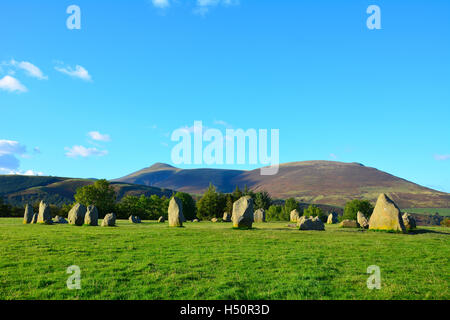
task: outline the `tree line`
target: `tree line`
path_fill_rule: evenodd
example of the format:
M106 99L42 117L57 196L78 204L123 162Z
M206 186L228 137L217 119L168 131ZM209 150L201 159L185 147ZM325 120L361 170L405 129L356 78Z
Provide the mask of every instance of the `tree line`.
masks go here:
M274 204L270 195L267 191L256 192L249 190L247 186L241 191L237 185L233 193L222 193L217 191L211 183L205 193L201 196L195 198L188 193L178 192L172 195L181 200L183 205L183 214L188 221L197 218L204 220L209 220L213 218L222 218L225 211L232 215L233 203L243 196L250 196L254 202L254 209L266 209L266 221L290 221L290 212L296 209L301 215L308 217L318 217L326 222L328 214L314 204L303 210L300 209L300 203L293 198L287 199L282 206ZM97 207L100 218L114 211L119 219L126 219L131 215L139 216L143 220L156 220L162 216L167 218L170 199L164 196L160 197L156 195L146 196L127 195L117 202L115 190L106 179L97 180L94 184L78 188L74 196L76 203L80 203L86 206L93 205ZM369 218L373 210L373 206L368 200L352 200L346 204L343 215L340 219L356 220L357 211L360 211ZM18 208L6 205L0 197L0 216L7 216L18 217L23 216L23 208ZM66 217L74 204L58 206L49 205L53 216L57 215ZM38 212L39 202L32 204L34 211Z

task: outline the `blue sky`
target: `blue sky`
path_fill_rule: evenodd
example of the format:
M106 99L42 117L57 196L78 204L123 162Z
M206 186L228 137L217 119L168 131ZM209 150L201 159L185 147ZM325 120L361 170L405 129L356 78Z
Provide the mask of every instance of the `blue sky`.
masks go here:
M117 178L157 162L171 163L171 149L176 143L169 138L176 128L192 126L196 119L209 128L280 129L280 162L312 160L331 160L362 163L429 187L450 192L450 1L358 1L219 0L49 1L1 0L0 5L0 173L40 173L57 176ZM366 8L372 4L381 7L382 30L368 30ZM66 8L73 3L81 7L81 30L68 30ZM249 169L259 166L223 165L214 167Z

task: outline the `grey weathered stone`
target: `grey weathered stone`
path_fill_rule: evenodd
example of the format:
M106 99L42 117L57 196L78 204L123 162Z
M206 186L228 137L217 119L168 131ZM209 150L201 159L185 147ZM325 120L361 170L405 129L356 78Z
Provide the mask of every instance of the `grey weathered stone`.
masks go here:
M27 204L26 203L24 214L24 218L23 223L26 224L30 224L32 222L33 216L34 215L32 206L30 206Z
M297 220L296 226L299 227L300 227L300 224L304 222L304 220L308 219L306 217L302 215L303 216L300 216Z
M59 224L68 224L68 222L64 217L56 216L54 219L54 223Z
M183 209L182 202L181 200L175 197L173 197L170 201L168 210L169 226L172 227L182 227L185 220L183 213Z
M357 217L357 222L361 228L367 229L369 226L369 224L367 218L359 211L358 210Z
M290 221L293 222L298 222L298 220L300 217L300 215L297 209L295 209L290 212Z
M392 200L385 194L380 194L380 196L378 197L376 205L369 221L369 229L374 230L382 230L395 231L406 232L406 229L404 225L400 210L393 200Z
M404 214L402 217L403 222L406 229L407 230L411 230L416 228L416 222L415 218L411 215L407 213L404 213Z
M217 218L213 218L212 217L211 222L216 223L218 222L218 219Z
M164 223L165 222L165 218L162 216L158 219L158 223Z
M141 223L141 220L139 216L135 216L132 215L129 217L129 221L132 223L138 224Z
M223 217L222 221L225 222L231 222L231 215L227 212L225 212L223 216Z
M86 225L94 226L98 226L98 212L97 208L93 205L89 205L87 208L87 211L85 216L84 223Z
M83 204L77 203L76 203L69 212L68 215L68 220L69 224L73 225L82 226L84 223L87 208Z
M38 213L34 213L32 219L31 223L34 224L36 224L38 219Z
M330 213L327 220L327 224L335 224L339 222L338 219L338 214L335 212L331 212L333 213Z
M37 219L37 223L53 224L52 223L52 219L49 205L43 201L41 201L39 207L39 211Z
M197 223L201 221L199 219L195 219L194 218L193 222Z
M310 218L301 219L301 221L299 224L299 230L309 230L324 231L325 229L325 227L323 223L320 219L319 217L308 217Z
M266 222L266 215L265 210L261 208L261 209L256 210L254 213L254 222L257 223Z
M104 218L101 225L103 227L112 227L116 225L116 217L115 213L108 213Z
M234 228L252 228L254 218L253 201L250 196L245 196L234 202L233 207L233 211L232 220Z
M358 224L357 221L353 220L350 220L346 219L348 220L343 220L340 225L340 227L345 228L358 228Z

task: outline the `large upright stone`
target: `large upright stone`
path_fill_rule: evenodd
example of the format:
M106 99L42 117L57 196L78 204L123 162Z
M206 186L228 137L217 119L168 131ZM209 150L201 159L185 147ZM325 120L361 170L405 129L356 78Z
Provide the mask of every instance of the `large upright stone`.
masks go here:
M226 211L223 215L222 221L225 222L231 222L231 215L227 212Z
M264 209L259 209L254 212L254 222L257 223L266 222L266 214Z
M32 206L30 206L27 204L25 208L24 214L24 218L23 222L24 224L28 224L32 223L33 215L34 215Z
M369 229L374 230L380 230L395 231L406 232L406 229L404 225L400 210L396 204L385 194L381 194L378 198L377 202L372 215L369 221Z
M68 218L69 224L73 225L82 226L84 222L87 209L86 208L83 204L77 203L76 203L69 212L68 214Z
M364 214L359 211L358 210L357 217L357 221L360 227L366 229L369 227L369 223L367 219L364 215Z
M136 216L132 215L129 217L129 221L134 224L140 224L141 222L141 220L139 216Z
M327 224L335 224L339 222L338 219L338 214L335 212L331 212L333 213L330 213L327 220Z
M182 202L181 200L175 197L174 197L170 200L169 204L168 213L169 226L172 227L182 227L185 220L183 213L183 209Z
M308 217L310 218L301 219L301 221L299 224L299 230L311 230L324 231L325 229L325 227L323 223L320 219L319 217Z
M297 209L295 209L290 212L290 221L293 222L298 222L298 220L300 217L300 215Z
M233 209L232 220L234 228L251 228L254 220L254 214L253 201L250 196L244 196L238 200L233 203Z
M158 223L164 223L165 222L165 218L162 216L158 219Z
M32 219L31 223L34 224L36 224L38 219L38 213L34 213Z
M86 225L94 226L98 226L98 212L97 208L93 205L89 205L87 208L87 211L85 216L84 223Z
M52 224L52 219L49 205L43 201L41 201L39 207L39 211L38 215L37 222L38 223Z
M414 217L408 213L404 213L404 214L402 217L403 222L405 226L406 230L411 230L416 228L416 221Z
M116 217L115 213L110 213L106 215L105 216L102 222L101 226L104 227L114 227L116 224Z

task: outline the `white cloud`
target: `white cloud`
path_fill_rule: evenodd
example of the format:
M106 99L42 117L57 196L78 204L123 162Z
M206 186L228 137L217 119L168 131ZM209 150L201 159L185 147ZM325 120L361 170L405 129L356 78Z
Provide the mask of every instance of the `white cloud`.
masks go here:
M11 92L27 92L27 88L18 80L15 78L11 76L7 75L0 79L0 89L3 90Z
M108 150L99 150L96 148L87 148L83 146L74 146L71 148L66 147L65 150L67 150L66 154L64 154L68 157L74 158L79 157L84 157L82 158L93 156L104 156L108 154Z
M90 139L92 139L96 141L100 141L107 142L112 140L108 134L101 134L100 132L96 131L92 131L87 134L92 138Z
M170 5L170 4L169 0L152 0L152 3L155 7L163 9L169 7Z
M17 154L21 155L26 153L26 147L22 145L17 141L7 140L0 140L0 155L13 154Z
M49 78L48 77L44 75L42 71L36 66L29 62L24 61L20 62L13 60L11 60L10 65L11 65L20 69L24 70L30 76L36 78L40 80L46 80Z
M20 171L11 170L3 168L0 168L0 174L11 175L16 175L35 176L42 176L45 174L42 172L37 172L32 170Z
M450 160L450 154L446 154L448 155L436 155L434 156L435 160L440 161Z
M92 79L88 71L83 67L79 65L76 65L74 70L71 66L61 67L58 66L54 69L64 74L68 75L72 77L81 79L85 81L92 81Z
M22 157L26 156L26 147L18 142L10 140L0 140L0 171L5 174L10 174L16 172L20 166L20 161L16 156L22 156Z
M240 0L197 0L196 3L196 8L194 9L194 13L197 14L202 15L202 16L208 13L210 9L210 8L215 7L220 5L225 6L236 6L240 4Z

